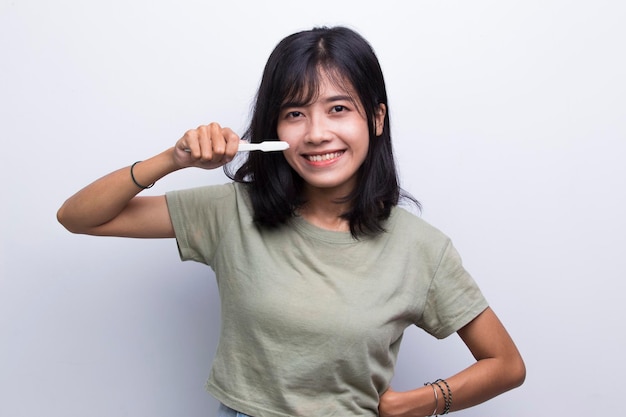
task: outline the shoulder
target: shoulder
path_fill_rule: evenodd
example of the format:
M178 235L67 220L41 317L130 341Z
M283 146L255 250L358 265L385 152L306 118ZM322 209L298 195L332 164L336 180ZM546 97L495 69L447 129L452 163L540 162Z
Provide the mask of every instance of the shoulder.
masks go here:
M450 239L446 234L417 215L400 206L395 206L389 220L388 231L393 234L404 237L409 240L417 242L425 242L446 244Z
M228 204L228 202L235 204L240 200L248 200L248 194L244 185L232 182L223 184L202 186L192 188L169 191L165 193L169 205L176 204L196 204L205 205Z
M246 188L240 184L233 183L227 183L216 185L210 185L185 189L170 191L165 194L169 211L171 215L175 215L179 213L185 213L185 216L195 216L218 215L221 213L231 213L241 209L245 212L249 211L249 206Z
M166 192L166 197L200 198L204 197L213 198L218 198L232 196L237 192L237 184L233 183L224 183L226 184L208 185L197 187L170 191Z

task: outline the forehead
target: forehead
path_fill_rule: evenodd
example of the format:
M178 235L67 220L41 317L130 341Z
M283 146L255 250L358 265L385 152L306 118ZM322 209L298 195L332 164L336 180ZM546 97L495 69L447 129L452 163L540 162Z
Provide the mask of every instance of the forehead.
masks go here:
M317 67L315 71L297 79L286 91L282 101L282 105L291 104L298 104L302 105L314 102L322 96L337 95L343 95L358 103L358 97L352 84L345 76L335 69Z
M319 95L337 94L338 93L345 95L354 96L355 92L352 84L343 77L335 77L331 75L327 74L320 74L318 81L318 86L317 90Z

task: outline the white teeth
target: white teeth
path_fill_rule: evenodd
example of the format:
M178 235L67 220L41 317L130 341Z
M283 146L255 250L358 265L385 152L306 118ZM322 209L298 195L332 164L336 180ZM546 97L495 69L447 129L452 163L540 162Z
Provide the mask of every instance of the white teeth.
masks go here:
M338 157L341 156L342 152L332 152L334 153L330 153L321 155L309 155L308 154L307 159L313 162L318 162L330 160Z

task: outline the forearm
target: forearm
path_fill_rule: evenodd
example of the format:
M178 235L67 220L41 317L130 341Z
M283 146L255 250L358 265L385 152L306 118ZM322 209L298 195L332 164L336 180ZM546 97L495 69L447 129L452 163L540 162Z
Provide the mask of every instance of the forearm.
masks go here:
M486 358L478 361L471 366L446 380L452 394L450 411L456 411L477 405L497 396L522 384L525 374L524 366L521 360L512 359L508 360L497 358ZM439 381L439 385L446 392L442 393L436 384L434 387L438 389L439 399L438 412L444 412L444 397L448 395L447 386Z
M429 385L410 391L400 393L390 390L381 397L379 410L381 417L416 416L431 416L435 407L435 398L437 398L436 415L444 412L446 396L450 404L449 411L461 410L481 403L522 384L526 374L524 362L511 338L491 308L487 309L457 332L473 354L476 362L462 371L435 386Z
M58 211L57 216L60 223L69 230L75 233L89 233L93 229L113 219L125 209L129 203L142 189L132 181L130 170L130 165L113 172L95 181L79 191L67 200ZM134 177L138 183L146 186L155 182L166 175L179 169L173 157L173 148L161 153L136 165L133 170Z
M449 411L457 411L477 405L520 385L523 381L524 370L521 362L516 364L512 362L508 365L503 363L498 359L483 359L464 370L442 382L432 385L435 381L430 384L405 392L394 392L386 393L381 400L381 417L419 417L443 414L446 404L446 396L450 404Z

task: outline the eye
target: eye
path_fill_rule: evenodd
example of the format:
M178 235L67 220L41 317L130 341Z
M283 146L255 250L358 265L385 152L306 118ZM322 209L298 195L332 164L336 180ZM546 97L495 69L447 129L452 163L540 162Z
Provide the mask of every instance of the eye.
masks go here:
M334 107L333 105L331 112L333 113L337 113L342 112L348 109L345 106L341 105L335 105Z
M299 111L290 111L285 114L285 118L296 118L302 116L302 113Z

